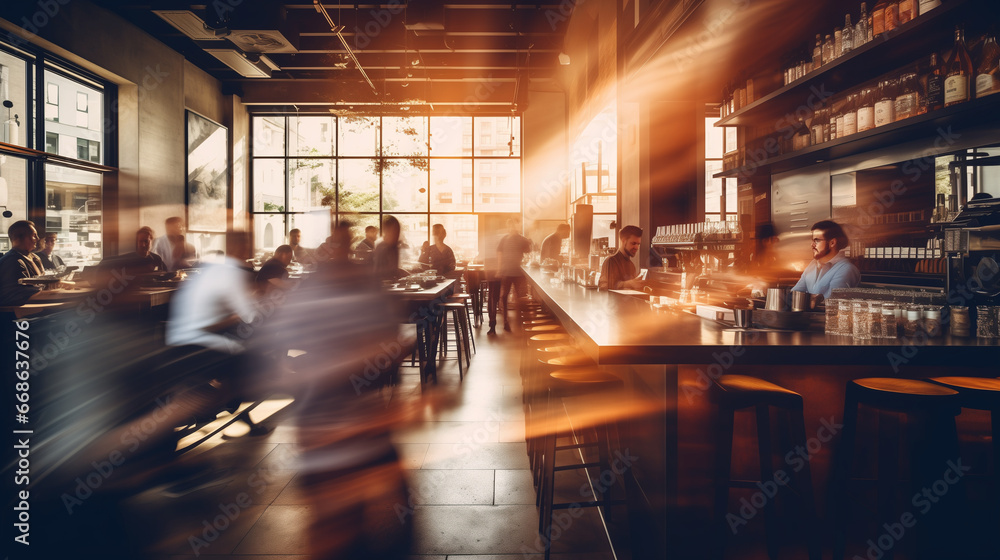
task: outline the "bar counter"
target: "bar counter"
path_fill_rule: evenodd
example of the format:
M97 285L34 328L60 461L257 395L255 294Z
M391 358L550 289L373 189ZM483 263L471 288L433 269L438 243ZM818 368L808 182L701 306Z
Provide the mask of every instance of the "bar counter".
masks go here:
M525 274L535 296L556 316L584 353L624 380L630 398L656 404L663 413L630 421L627 443L638 460L633 474L644 495L640 507L649 521L648 532L660 535L633 557L702 557L705 539L711 539L712 470L715 410L708 394L712 379L724 374L744 374L766 379L803 395L807 435L824 434L824 427L843 422L845 386L849 380L864 377L922 378L937 375L998 376L1000 359L1000 340L943 336L934 338L860 340L821 333L765 330L739 330L685 311L653 311L645 298L595 290L562 282L536 268L525 268ZM752 412L742 421L738 415L733 446L733 472L758 477L755 424ZM810 459L819 518L827 517L831 470L839 438L829 439ZM963 430L982 436L989 433L989 419L973 415ZM757 524L758 536L743 543L759 550L763 523ZM739 508L738 498L747 496L733 490L730 495L730 512ZM871 418L859 425L859 434L874 434Z

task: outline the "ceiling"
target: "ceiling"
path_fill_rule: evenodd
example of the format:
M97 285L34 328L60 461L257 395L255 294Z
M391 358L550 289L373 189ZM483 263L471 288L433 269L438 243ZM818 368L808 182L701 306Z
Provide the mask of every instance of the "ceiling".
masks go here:
M291 4L265 0L205 0L200 4L174 0L94 0L97 4L120 15L185 56L190 61L224 83L224 92L238 94L253 111L338 110L355 112L476 113L508 114L525 109L528 82L552 81L558 71L565 33L573 3L548 0L548 4L513 4L490 0L463 2L436 0L391 1L381 4L321 4L335 26L343 26L340 39L311 0ZM271 77L244 77L208 52L216 49L245 66L249 62ZM194 40L161 16L172 11L193 24L209 39Z

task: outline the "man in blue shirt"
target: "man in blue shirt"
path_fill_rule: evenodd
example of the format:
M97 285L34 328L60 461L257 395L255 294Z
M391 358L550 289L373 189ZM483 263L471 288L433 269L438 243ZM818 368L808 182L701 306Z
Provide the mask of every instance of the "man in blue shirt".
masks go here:
M813 258L792 290L821 295L825 298L829 298L833 289L855 287L860 283L860 270L840 251L848 246L848 238L840 225L830 220L824 220L812 225L812 244Z

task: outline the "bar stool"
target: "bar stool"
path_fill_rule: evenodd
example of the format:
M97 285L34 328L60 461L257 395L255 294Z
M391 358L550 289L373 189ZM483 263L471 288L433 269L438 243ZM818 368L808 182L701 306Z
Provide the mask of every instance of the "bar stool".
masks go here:
M601 473L614 473L610 465L610 423L615 422L614 414L621 409L620 404L608 398L600 399L611 404L604 415L602 410L592 411L585 420L573 424L557 407L561 399L599 395L608 396L623 389L624 385L620 378L595 366L554 370L546 377L547 395L541 428L543 432L539 459L541 466L538 484L539 533L545 548L545 558L550 559L552 537L553 515L556 510L580 507L603 507L606 516L610 514L610 506L626 504L632 476L625 472L626 495L624 499L612 500L611 488L604 488L603 483L598 483L594 500L581 500L568 503L554 503L555 472L598 467ZM587 446L597 446L598 462L585 462L562 465L556 465L556 451L562 449L578 449ZM597 440L591 444L575 444L564 446L556 446L559 435L570 435L582 428L596 428Z
M472 296L467 293L457 293L448 297L448 302L459 302L464 305L467 315L467 324L471 325L474 322L473 310L470 303ZM470 327L470 335L469 339L471 342L472 353L476 353L476 347L475 338L471 333L471 326Z
M442 303L437 306L441 312L440 325L441 340L440 353L446 358L448 341L447 322L447 315L451 314L456 344L456 350L460 373L460 381L464 376L462 354L464 349L467 364L471 365L471 355L469 349L468 337L470 336L467 316L464 311L464 303Z
M837 498L836 522L837 527L834 539L834 559L843 558L846 550L848 489L851 481L851 469L856 438L858 408L862 405L875 409L879 416L878 425L877 492L879 523L890 523L899 476L898 438L897 419L892 413L904 414L922 425L916 427L915 433L927 434L928 442L923 453L911 448L910 461L917 475L911 478L917 490L940 477L946 468L947 461L958 456L955 416L960 412L960 399L958 391L925 381L891 378L862 378L847 383L840 457L837 466L838 486L835 491ZM934 521L920 518L921 528L917 534L919 549L931 552L931 557L948 557L951 543L947 543L948 533L934 530ZM944 506L936 504L931 511L942 525L949 515ZM882 556L887 560L892 559L893 551L891 546ZM934 555L935 547L942 547L944 556Z
M728 530L727 515L730 487L759 489L758 484L777 483L778 473L773 470L770 422L770 406L785 411L788 416L788 433L792 446L806 446L802 396L797 393L765 380L743 375L723 375L714 381L712 396L718 407L716 438L716 456L714 478L715 493L714 520L718 531L714 558L724 558ZM732 480L731 475L731 463L735 411L753 407L756 413L760 481ZM815 509L814 492L809 464L806 460L800 473L793 473L798 489L802 514L808 524L808 549L810 560L821 560L820 542L816 532L818 521ZM778 557L779 547L777 540L775 510L773 504L766 504L764 509L768 557L773 560Z

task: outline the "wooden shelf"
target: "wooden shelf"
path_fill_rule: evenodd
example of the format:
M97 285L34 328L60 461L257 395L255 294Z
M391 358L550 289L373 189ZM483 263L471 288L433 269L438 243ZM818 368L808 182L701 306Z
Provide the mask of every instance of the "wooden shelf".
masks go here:
M874 150L889 145L926 137L950 133L959 134L967 127L981 128L1000 119L1000 93L889 124L866 131L755 162L756 169L751 172L748 164L715 174L713 178L730 178L753 174L758 172L777 173Z
M871 81L891 69L915 63L926 57L954 33L954 24L965 8L973 2L969 0L958 0L944 4L930 12L904 24L888 34L884 34L845 55L762 97L716 122L715 126L748 126L772 124L789 113L795 114L794 106L806 105L811 95L815 98L836 94Z

